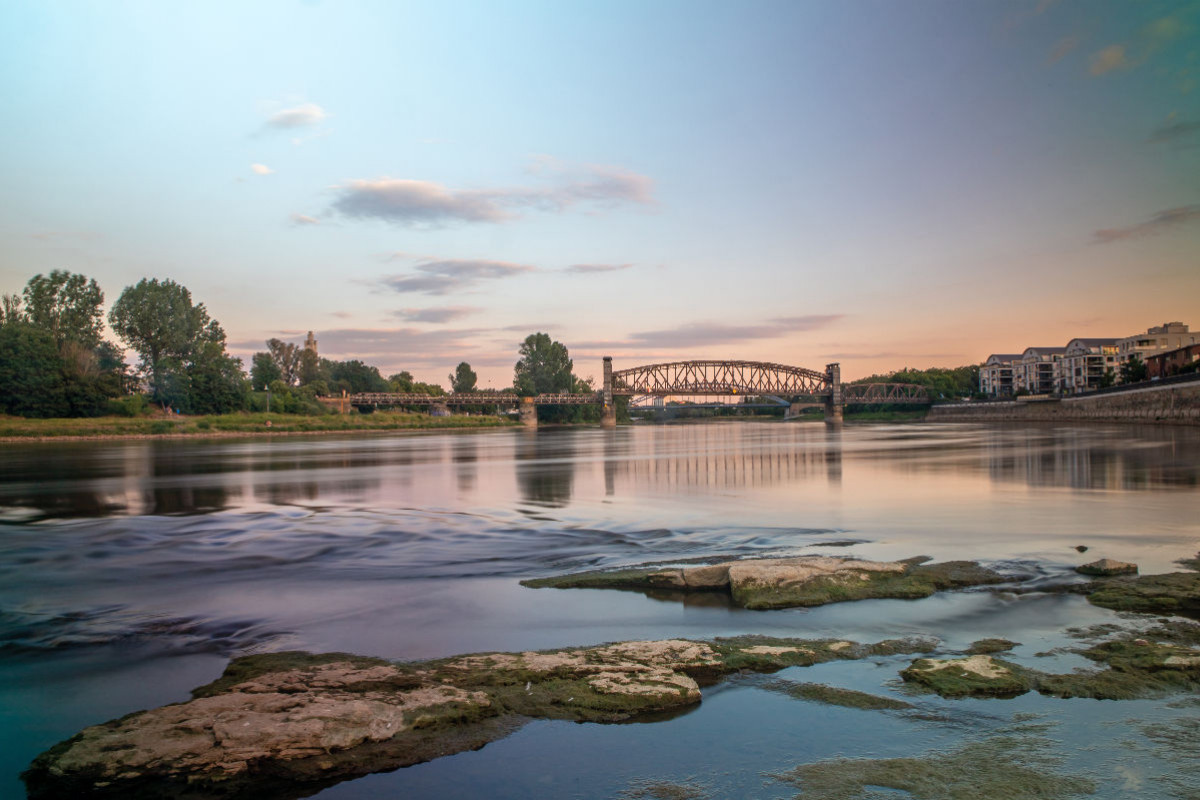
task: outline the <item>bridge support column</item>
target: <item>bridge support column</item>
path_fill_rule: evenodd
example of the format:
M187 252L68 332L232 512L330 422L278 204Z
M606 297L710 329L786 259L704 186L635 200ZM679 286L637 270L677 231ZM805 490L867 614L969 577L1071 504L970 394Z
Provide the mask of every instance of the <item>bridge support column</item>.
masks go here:
M844 401L840 376L840 363L827 364L826 374L830 387L830 391L825 403L825 421L827 426L834 427L840 427L843 423Z
M600 422L602 428L616 428L616 417L613 394L612 361L611 356L604 356L603 361L603 378L602 399L601 418Z
M521 397L519 407L519 417L521 424L527 428L537 428L538 424L536 407L532 397Z

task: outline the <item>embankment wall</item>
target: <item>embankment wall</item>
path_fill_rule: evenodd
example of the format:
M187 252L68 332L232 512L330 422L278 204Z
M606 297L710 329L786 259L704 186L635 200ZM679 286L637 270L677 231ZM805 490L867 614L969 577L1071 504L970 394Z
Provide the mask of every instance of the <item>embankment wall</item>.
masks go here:
M932 406L926 420L935 422L1018 421L1050 422L1057 421L1152 422L1200 425L1200 383L1151 387L1091 397L1067 398L1049 401L969 403Z

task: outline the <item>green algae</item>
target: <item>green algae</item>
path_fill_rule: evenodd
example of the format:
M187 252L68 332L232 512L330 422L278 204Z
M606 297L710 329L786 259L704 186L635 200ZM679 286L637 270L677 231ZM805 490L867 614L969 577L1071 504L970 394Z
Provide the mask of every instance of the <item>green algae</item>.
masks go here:
M1027 693L1038 685L1038 677L1036 673L1013 663L984 656L976 656L977 662L972 659L955 659L939 661L932 659L918 659L899 674L907 682L917 684L947 698L978 697L1011 698Z
M232 660L218 679L210 683L192 690L192 698L209 697L224 693L234 686L268 674L311 668L338 662L345 662L362 669L380 666L397 666L387 660L338 652L315 654L304 651L281 651L281 652L247 655ZM410 688L419 684L414 679L388 683L396 689Z
M1021 644L1002 638L985 638L973 642L966 651L969 654L989 654L1009 651Z
M709 792L704 788L693 783L676 783L657 781L647 781L637 783L623 791L618 797L622 800L703 800L709 796Z
M1095 605L1120 611L1132 611L1145 613L1200 614L1200 572L1186 572L1134 577L1117 577L1094 581L1089 588L1088 601Z
M797 799L850 800L879 796L873 789L882 788L903 792L918 800L977 800L981 798L1004 798L1008 800L1060 800L1094 793L1096 786L1090 780L1054 771L1057 763L1046 755L1049 742L1041 736L1016 734L1000 736L970 744L950 752L933 752L917 757L882 759L839 759L802 765L779 778L800 788Z
M773 681L765 684L763 688L790 696L797 699L816 702L843 707L867 710L901 710L913 708L912 704L896 699L838 687L815 683L803 683L788 681Z

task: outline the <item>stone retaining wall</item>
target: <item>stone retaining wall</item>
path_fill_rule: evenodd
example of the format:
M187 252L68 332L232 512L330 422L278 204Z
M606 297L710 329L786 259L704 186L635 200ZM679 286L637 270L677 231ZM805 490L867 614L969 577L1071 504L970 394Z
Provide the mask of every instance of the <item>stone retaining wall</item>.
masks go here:
M932 406L926 420L935 422L1040 421L1113 421L1200 424L1200 385L1187 384L1145 388L1091 397L1065 398L1061 400L949 404Z

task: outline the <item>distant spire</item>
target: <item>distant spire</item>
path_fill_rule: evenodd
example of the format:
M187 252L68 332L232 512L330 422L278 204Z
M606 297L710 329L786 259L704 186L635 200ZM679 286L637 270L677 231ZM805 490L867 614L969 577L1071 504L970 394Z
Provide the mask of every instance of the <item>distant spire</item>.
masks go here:
M317 353L317 342L312 331L308 331L307 337L304 346L305 351L311 351L315 356Z

